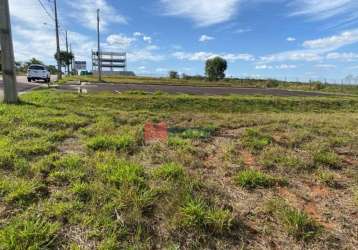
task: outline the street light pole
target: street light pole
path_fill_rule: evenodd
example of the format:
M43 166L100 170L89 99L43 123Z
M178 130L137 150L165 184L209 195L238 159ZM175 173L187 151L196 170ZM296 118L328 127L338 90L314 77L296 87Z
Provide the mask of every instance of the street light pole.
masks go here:
M16 83L16 77L15 66L13 45L12 38L10 16L9 5L8 0L0 0L0 34L1 54L2 70L3 74L4 88L4 102L13 104L18 103L18 99Z
M62 78L61 60L60 57L60 49L59 32L58 16L57 9L57 0L54 0L54 5L55 17L56 35L57 54L57 64L58 76L58 80L61 80Z
M102 65L101 54L100 37L100 9L97 9L97 37L98 47L97 56L98 62L97 60L98 68L98 79L100 83L102 80Z

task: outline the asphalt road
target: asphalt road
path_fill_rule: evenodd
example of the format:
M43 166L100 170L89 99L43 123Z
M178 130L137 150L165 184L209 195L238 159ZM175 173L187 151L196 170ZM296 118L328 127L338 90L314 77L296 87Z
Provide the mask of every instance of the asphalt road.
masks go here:
M115 92L113 93L128 91L136 91L155 92L159 91L173 94L180 93L202 95L228 95L232 94L245 95L260 95L283 96L321 96L325 94L315 92L293 91L278 89L254 88L244 88L222 87L205 87L183 86L154 85L127 84L94 84L90 85L85 85L81 87L90 93L103 92ZM17 79L18 84L17 85L19 93L25 92L40 86L47 86L47 84L40 82L32 83L28 83L25 76L18 76ZM79 85L63 85L58 87L59 90L72 91L78 91ZM3 83L0 76L0 97L2 96L3 88ZM56 76L52 77L54 81Z

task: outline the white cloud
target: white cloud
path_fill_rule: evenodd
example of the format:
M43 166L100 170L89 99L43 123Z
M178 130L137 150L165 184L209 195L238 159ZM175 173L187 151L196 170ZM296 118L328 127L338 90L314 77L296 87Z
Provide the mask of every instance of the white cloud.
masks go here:
M239 34L246 33L252 31L252 29L248 28L244 29L236 29L233 33Z
M294 69L298 67L295 65L286 64L283 64L275 66L277 70L278 69Z
M335 60L346 61L348 62L358 60L358 55L357 53L347 52L341 53L335 52L331 52L326 55L326 59L329 60Z
M207 42L215 39L216 38L207 35L203 35L199 38L199 42Z
M116 46L122 49L126 49L131 46L136 39L132 37L128 37L122 34L112 34L107 37L107 43L112 46Z
M289 42L293 42L296 41L296 38L292 37L288 37L286 40Z
M128 53L128 61L131 62L137 62L148 61L152 61L156 62L161 61L165 59L165 56L158 54L154 54L152 51L145 48L143 49L134 50Z
M273 65L264 64L260 64L255 66L256 69L261 69L259 70L264 69L262 70L271 69L279 69L283 70L288 69L294 69L298 67L296 65L284 64L272 66Z
M309 49L311 49L334 50L347 45L353 44L358 42L358 29L347 31L341 33L341 34L314 40L305 41L302 46Z
M197 61L205 61L211 58L213 58L219 56L227 60L232 61L242 60L245 61L254 61L256 58L252 55L248 54L241 54L223 53L219 54L210 52L196 52L192 53L180 52L176 52L171 55L180 60Z
M143 36L143 41L148 43L151 44L152 42L152 38L149 36Z
M193 20L197 26L209 26L220 23L228 21L234 17L237 12L239 3L242 1L238 0L222 0L218 1L200 0L159 0L164 7L165 12L167 15L178 16L189 18Z
M76 18L80 15L78 19L84 27L95 30L97 27L97 14L96 10L100 8L101 28L106 30L110 24L127 24L127 18L118 13L118 10L113 7L107 0L92 0L70 1L69 0L65 2L71 6L71 16L76 17Z
M334 69L338 67L336 65L328 64L317 64L313 66L317 67L315 68L328 69Z
M257 66L254 68L259 69L270 69L274 68L270 65L263 64L259 65L255 65Z
M137 37L144 36L144 34L140 32L135 32L134 31L133 36Z
M313 19L317 19L319 20L331 18L339 15L343 15L347 18L351 16L357 9L358 3L356 0L295 0L290 2L290 5L296 9L291 15L294 16L302 15L311 17Z
M321 60L322 56L318 53L314 51L302 50L297 50L295 51L289 51L273 54L267 56L261 57L261 60L267 62L271 62L290 61L309 61L307 62Z

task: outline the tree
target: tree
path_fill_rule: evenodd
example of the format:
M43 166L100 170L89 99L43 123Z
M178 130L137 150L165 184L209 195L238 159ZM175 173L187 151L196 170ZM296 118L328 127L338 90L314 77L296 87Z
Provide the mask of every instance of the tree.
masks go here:
M206 76L208 77L210 81L215 81L220 80L225 78L225 72L227 69L227 61L224 59L220 57L216 57L212 59L208 59L206 62L206 67L205 72L206 70Z
M56 60L60 59L59 60L62 66L66 66L67 68L68 73L69 71L69 67L71 63L74 58L74 56L72 52L60 51L60 55L59 56L57 52L54 57L55 57Z
M179 76L178 72L174 71L170 71L169 73L169 77L172 79L178 79L179 77Z
M56 75L58 72L57 67L53 65L49 65L48 68L49 71L51 75Z
M33 64L43 65L45 64L41 61L35 58L30 59L29 61L25 62L25 63L27 67Z

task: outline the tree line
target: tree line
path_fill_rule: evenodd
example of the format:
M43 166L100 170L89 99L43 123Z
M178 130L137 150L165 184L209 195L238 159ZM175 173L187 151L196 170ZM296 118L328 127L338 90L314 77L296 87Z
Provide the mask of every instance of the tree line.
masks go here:
M202 80L205 78L209 80L210 81L218 81L223 79L226 77L225 72L227 69L228 65L226 60L220 57L215 57L210 59L209 58L206 62L205 67L205 77L201 76L189 76L185 74L181 75L183 79L191 79L191 80L195 79ZM179 74L175 71L170 71L168 76L172 79L176 79L180 78Z

